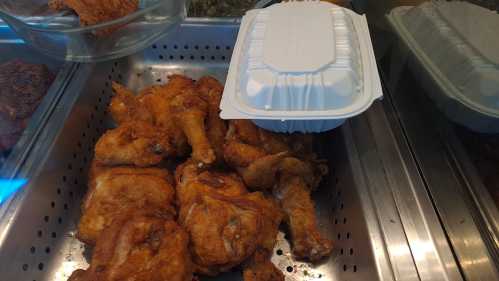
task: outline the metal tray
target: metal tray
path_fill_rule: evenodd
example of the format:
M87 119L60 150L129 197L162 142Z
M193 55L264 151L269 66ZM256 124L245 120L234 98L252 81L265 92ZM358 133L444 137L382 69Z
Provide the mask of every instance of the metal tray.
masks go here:
M3 22L0 19L0 63L18 58L30 63L44 64L49 68L52 73L57 74L56 78L42 101L30 119L29 123L22 136L14 147L6 156L1 164L0 176L3 178L10 178L15 175L37 137L43 124L44 124L51 111L63 92L64 84L68 82L67 75L75 66L71 64L64 64L64 62L54 60L39 53L25 44L23 40L16 36L14 32Z
M435 87L427 87L431 82L429 76L419 64L404 40L396 40L392 46L393 50L387 60L389 67L390 90L387 96L393 103L409 144L420 169L421 175L441 221L455 256L466 280L499 280L499 210L493 201L480 176L479 169L471 160L462 142L459 138L459 130L469 130L449 121L454 121L448 117L438 104L434 102ZM421 83L422 79L428 83Z
M111 95L111 81L116 80L136 90L154 83L163 83L170 73L182 73L195 78L209 73L224 82L239 25L238 20L226 20L190 19L176 31L142 52L126 58L98 64L80 66L51 117L47 126L33 149L40 152L31 156L22 167L21 175L28 171L34 175L27 186L18 194L8 220L2 222L0 236L0 275L2 280L65 281L74 269L86 267L91 250L73 237L80 214L80 205L87 188L87 174L95 143L100 135L113 124L106 111ZM389 138L393 135L381 105L376 104L368 114L349 121L339 129L324 135L325 155L330 163L331 173L314 196L322 230L334 243L334 251L328 260L315 266L293 260L283 233L280 233L273 260L283 271L288 281L307 280L444 280L444 278L427 278L449 274L447 280L461 280L452 276L458 273L437 219L429 215L423 220L414 219L427 202L413 200L410 189L421 185L413 176L418 174L414 166L402 164L404 147L398 148L390 142L378 147L379 137ZM242 280L241 272L235 271L202 280ZM434 231L427 237L428 229Z

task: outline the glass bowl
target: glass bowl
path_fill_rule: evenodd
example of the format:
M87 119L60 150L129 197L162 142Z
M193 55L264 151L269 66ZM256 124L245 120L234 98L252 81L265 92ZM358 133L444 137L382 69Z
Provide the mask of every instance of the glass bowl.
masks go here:
M136 52L150 45L157 40L184 19L186 15L187 0L141 0L137 11L124 17L90 26L80 26L79 16L67 10L61 11L55 11L49 8L47 0L1 0L0 5L0 17L21 37L29 44L47 55L59 59L81 62L91 62L107 60L125 56Z

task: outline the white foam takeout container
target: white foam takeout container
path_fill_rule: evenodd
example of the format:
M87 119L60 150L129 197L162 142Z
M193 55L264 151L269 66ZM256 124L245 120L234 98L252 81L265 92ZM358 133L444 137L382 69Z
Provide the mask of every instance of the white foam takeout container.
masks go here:
M326 2L309 1L280 3L264 9L250 10L243 18L232 58L221 104L221 118L226 119L251 119L259 126L276 132L319 132L332 129L340 125L348 118L362 113L377 99L382 97L381 86L365 16L360 16L349 10Z
M416 60L409 65L419 76L429 95L448 118L474 131L489 133L499 133L499 14L476 5L462 1L430 1L415 7L404 6L393 9L387 17L392 26L403 41L411 51Z

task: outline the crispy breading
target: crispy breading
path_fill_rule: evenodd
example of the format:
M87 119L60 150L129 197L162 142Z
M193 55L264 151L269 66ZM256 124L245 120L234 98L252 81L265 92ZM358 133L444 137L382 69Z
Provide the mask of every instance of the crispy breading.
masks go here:
M146 207L151 208L161 213L173 216L175 212L173 205L175 197L175 193L172 183L172 176L167 170L155 168L140 168L120 167L110 168L94 163L91 169L89 180L89 189L82 205L82 215L78 227L78 238L88 244L94 244L97 239L105 228L109 227L113 220L122 213L136 210L140 210Z
M319 184L322 178L327 172L327 166L321 161L316 159L316 155L313 153L311 137L304 135L290 135L271 133L257 127L249 121L236 120L229 122L229 129L224 154L227 163L234 168L243 179L245 184L253 190L273 190L274 195L283 208L292 237L293 252L297 258L316 261L330 254L332 250L331 241L322 237L316 222L315 208L310 194Z
M208 105L198 94L194 89L186 89L184 93L173 98L170 105L175 120L179 125L182 130L187 137L188 141L192 148L192 158L204 164L210 164L214 162L216 158L215 152L213 150L207 135L205 123L208 111Z
M190 151L189 143L185 134L180 126L174 117L171 104L173 100L176 96L181 95L188 89L192 89L195 87L194 80L182 75L174 74L168 76L168 82L163 85L156 85L143 89L138 96L138 100L151 112L154 117L154 124L160 129L166 132L173 141L173 143L175 150L175 156L180 157L186 157Z
M201 98L205 100L208 104L208 114L206 122L206 132L207 136L210 141L212 148L215 152L217 160L220 164L224 160L224 156L223 150L227 128L226 122L220 118L220 105L223 89L223 87L214 77L206 76L199 79L196 84L197 90Z
M49 0L48 4L49 8L58 11L56 10L61 10L69 8L65 5L64 1L66 0Z
M109 111L112 117L117 124L122 124L126 122L137 121L142 121L154 124L153 114L141 103L133 92L119 83L112 81L112 87L114 94L115 94L111 100L109 107Z
M273 201L266 198L260 193L247 193L242 181L234 174L212 172L199 169L193 161L180 165L176 172L177 187L177 196L180 207L179 223L187 229L191 239L191 251L197 272L206 275L215 275L221 272L227 271L251 257L255 251L261 247L275 244L275 238L271 239L268 235L275 235L281 219L280 211L278 207ZM275 230L271 229L271 225Z
M278 187L274 191L284 211L287 215L287 221L291 234L292 249L294 256L300 259L306 259L313 262L318 261L331 254L332 248L332 242L322 236L319 230L315 211L315 207L310 194L310 189L302 178L298 176L287 175L281 177Z
M98 141L95 147L95 158L99 161L106 165L135 165L141 167L155 165L161 162L165 156L176 154L168 136L164 131L158 130L149 123L140 121L134 121L121 124L118 128L107 131Z
M144 281L191 281L193 277L193 269L188 248L188 234L172 220L158 215L156 211L141 211L123 213L118 217L102 232L97 241L89 268L85 270L76 270L67 281L121 281L125 280Z
M285 279L284 275L281 270L276 267L269 259L269 254L265 251L261 251L257 250L255 253L244 266L243 275L244 281L284 281Z
M64 0L62 4L58 1L51 4L51 6L59 9L64 7L68 7L75 11L78 15L82 26L89 26L114 20L124 17L138 10L139 6L139 0L108 0L104 1L98 0ZM120 26L114 26L109 28L99 30L96 35L101 36L106 35L116 30Z

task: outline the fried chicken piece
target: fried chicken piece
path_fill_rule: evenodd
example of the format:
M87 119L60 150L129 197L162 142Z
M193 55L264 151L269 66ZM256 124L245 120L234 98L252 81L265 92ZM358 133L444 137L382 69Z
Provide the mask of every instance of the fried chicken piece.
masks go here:
M117 123L132 121L142 121L150 123L155 126L167 136L173 148L169 150L168 156L182 157L187 155L189 151L189 143L192 147L192 158L204 164L210 164L214 162L216 157L215 152L212 147L211 142L217 146L217 153L222 156L223 143L225 134L225 123L218 116L218 107L221 97L221 85L212 78L202 78L197 85L192 79L180 75L171 75L168 82L164 85L158 85L146 88L136 96L129 90L117 83L113 83L113 88L116 94L112 101L109 109Z
M284 281L285 279L284 275L281 270L276 267L270 260L266 251L261 251L257 250L255 253L245 265L243 272L243 277L244 281Z
M64 1L66 0L49 0L48 5L50 9L57 11L65 9L69 8L65 5Z
M227 126L225 121L220 118L220 106L223 90L223 86L213 77L206 76L199 79L196 84L197 91L202 99L204 99L208 104L208 114L206 124L207 131L206 132L207 136L216 155L217 161L219 162L223 161L224 157L223 148L227 131Z
M259 147L261 144L259 128L254 125L251 121L238 119L236 120L230 120L226 139L229 141L239 141L246 144Z
M118 124L122 124L126 122L137 121L141 121L153 124L154 120L152 114L138 99L134 93L122 85L118 83L113 81L112 86L113 91L115 94L111 100L109 107L109 110L114 121Z
M280 269L279 269L272 263L270 259L272 255L274 247L276 243L276 237L278 233L279 226L283 218L282 212L273 200L263 200L258 200L252 201L261 208L265 217L262 224L261 240L252 256L244 263L243 277L245 281L284 281L284 276ZM254 194L249 196L261 196L261 193L252 193Z
M168 75L168 81L166 84L153 86L143 91L144 95L147 92L151 94L158 95L167 100L170 100L176 96L182 94L186 88L195 88L195 81L190 78L183 75L176 74Z
M312 261L317 261L331 253L332 249L331 241L322 237L316 222L315 208L310 194L312 188L316 187L326 172L321 165L315 165L313 166L308 163L292 157L286 157L286 153L277 153L279 154L269 155L256 160L247 167L238 169L246 184L258 188L273 188L275 196L280 203L287 217L287 222L292 235L293 251L294 255L301 259L308 259ZM278 181L276 188L276 180Z
M281 134L268 131L257 127L254 123L249 120L230 120L226 138L226 142L236 141L257 147L264 150L269 154L274 154L286 151L299 158L302 159L314 160L317 156L313 150L313 136L310 134L301 134L297 133L293 134Z
M322 161L317 160L312 148L312 138L305 135L288 135L271 133L258 128L249 121L239 120L230 122L224 153L226 161L230 166L234 167L249 188L259 190L265 189L272 190L284 210L292 237L293 251L296 257L316 261L330 254L332 249L330 241L322 237L318 228L316 221L314 204L309 193L319 185L322 178L327 172L327 167ZM301 160L294 156L302 156Z
M204 164L210 164L215 161L216 157L206 133L205 120L207 116L208 108L208 104L202 99L200 97L194 89L186 89L184 93L173 98L170 105L176 121L187 137L188 141L192 148L192 158Z
M173 204L175 197L175 192L172 186L172 179L171 175L167 170L154 168L136 168L120 167L110 168L94 163L92 166L89 178L89 188L82 207L82 215L78 227L78 238L88 244L94 244L104 229L108 227L116 217L125 212L136 210L140 210L146 207L151 208L161 213L175 215L175 210Z
M219 173L200 170L195 162L191 161L179 166L176 171L177 189L177 198L180 205L179 223L188 231L191 239L191 251L197 272L206 275L215 275L221 272L227 271L249 258L256 250L264 245L276 243L269 240L268 235L276 234L281 217L278 206L273 201L266 198L260 193L247 193L242 181L234 174ZM275 226L275 230L267 231L271 226Z
M121 281L125 280L144 281L191 281L193 277L193 269L188 248L188 234L172 220L163 217L155 211L136 211L123 214L115 219L111 225L102 232L94 249L90 266L87 270L77 270L70 276L69 281Z
M152 125L146 122L138 121L123 123L118 128L107 131L98 141L95 147L95 158L104 164L109 165L135 165L141 167L155 165L162 161L164 157L175 153L168 135L164 131L158 130Z
M287 221L292 235L293 247L293 252L296 257L303 259L309 258L312 261L317 261L331 253L332 248L330 240L322 238L316 222L315 209L313 202L310 195L311 189L316 187L319 183L323 175L327 172L322 165L311 165L311 164L292 157L288 157L286 152L276 154L263 156L242 168L240 167L236 169L248 186L254 189L273 189L287 216ZM239 157L234 154L229 156L227 162L233 164L239 162L233 161ZM248 164L243 161L252 157L245 158L239 155L241 159L240 164ZM277 183L276 181L280 181L277 190L275 187ZM293 178L289 183L284 179Z
M48 5L57 9L68 7L75 11L78 15L80 19L80 24L83 26L89 26L114 20L124 17L138 10L139 6L139 0L108 0L104 1L98 0L64 0L63 2L59 1L54 1ZM100 36L108 34L119 28L119 26L107 28L98 31L96 35Z
M239 167L244 168L248 167L252 163L257 160L263 157L267 156L267 153L264 149L251 145L236 141L228 141L224 147L224 153L225 161L231 166L239 168Z
M226 162L233 167L235 167L238 173L243 179L245 184L252 189L259 190L272 189L276 182L276 177L279 170L279 165L283 159L287 156L287 152L284 152L272 155L267 155L264 150L253 146L233 141L225 145L224 152Z
M293 254L298 258L303 259L307 259L313 262L318 261L331 253L332 249L332 243L330 240L323 238L319 230L315 212L315 207L310 195L310 189L302 178L298 176L287 175L280 177L279 186L274 191L284 211L287 215L287 220L292 238Z
M166 84L149 87L140 92L138 96L139 101L154 115L154 124L166 132L172 138L175 149L175 156L182 157L187 156L190 150L189 144L185 135L182 129L173 117L173 113L170 105L173 99L177 96L183 94L186 89L194 89L194 81L187 77L180 75L170 75Z
M196 197L199 193L216 193L223 196L231 197L235 197L247 194L248 192L239 176L233 173L229 173L210 171L205 171L196 164L197 161L189 160L176 167L175 176L175 180L177 192L177 197L179 205L187 205L194 201ZM186 187L192 183L194 183L194 187L192 190Z

